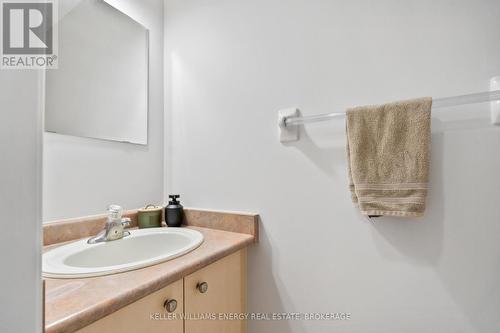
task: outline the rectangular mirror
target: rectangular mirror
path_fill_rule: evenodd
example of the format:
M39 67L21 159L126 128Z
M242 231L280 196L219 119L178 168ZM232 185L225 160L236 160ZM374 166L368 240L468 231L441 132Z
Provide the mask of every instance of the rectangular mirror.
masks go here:
M148 29L131 18L102 0L59 0L59 14L60 18L58 26L59 40L58 69L46 70L45 130L49 132L139 144L148 144L148 52L149 46Z

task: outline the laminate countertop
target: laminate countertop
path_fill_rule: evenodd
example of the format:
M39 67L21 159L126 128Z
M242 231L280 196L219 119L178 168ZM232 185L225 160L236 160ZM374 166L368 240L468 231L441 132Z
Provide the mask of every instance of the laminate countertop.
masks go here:
M175 259L141 269L110 275L90 278L72 279L59 279L45 278L45 333L65 333L74 332L104 317L137 300L165 287L170 284L210 264L255 242L256 240L254 235L193 226L186 226L188 228L200 231L204 237L203 243L195 250ZM45 246L44 250L48 250L61 244Z

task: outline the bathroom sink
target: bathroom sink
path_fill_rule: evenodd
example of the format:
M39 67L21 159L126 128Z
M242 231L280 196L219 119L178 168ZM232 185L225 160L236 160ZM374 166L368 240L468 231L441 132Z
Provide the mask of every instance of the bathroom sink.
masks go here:
M58 247L43 254L42 263L43 276L51 278L77 278L107 275L142 268L172 259L188 253L198 247L203 241L203 235L195 230L183 228L148 228L150 229L130 230L131 235L118 240L94 244L87 244L87 238Z

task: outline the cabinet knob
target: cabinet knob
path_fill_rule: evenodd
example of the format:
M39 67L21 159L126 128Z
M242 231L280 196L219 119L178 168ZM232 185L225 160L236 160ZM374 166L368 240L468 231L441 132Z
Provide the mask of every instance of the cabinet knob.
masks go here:
M206 282L199 282L196 287L199 291L201 293L206 293L208 289L208 283Z
M171 313L175 311L177 307L177 301L174 299L167 299L164 303L164 308L165 308L167 312Z

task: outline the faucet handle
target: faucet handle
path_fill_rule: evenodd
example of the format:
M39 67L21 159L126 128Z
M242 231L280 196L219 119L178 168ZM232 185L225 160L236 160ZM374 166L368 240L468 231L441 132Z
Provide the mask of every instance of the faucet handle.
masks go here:
M132 222L131 218L125 217L127 218L122 218L121 221L122 226L126 227L130 227L131 226L131 222Z
M113 205L109 205L107 209L108 213L108 215L110 218L117 219L121 218L123 212L123 208L122 207L118 205L112 204Z

